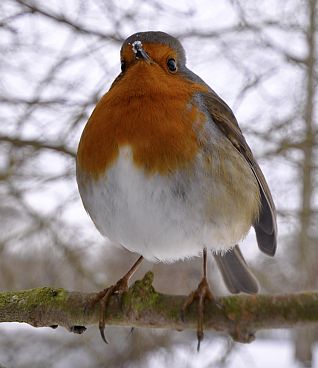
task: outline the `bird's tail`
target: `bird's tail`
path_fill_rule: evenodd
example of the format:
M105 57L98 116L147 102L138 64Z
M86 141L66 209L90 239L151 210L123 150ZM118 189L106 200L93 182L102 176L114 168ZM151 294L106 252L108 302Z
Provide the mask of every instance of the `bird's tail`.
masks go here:
M235 294L242 292L250 294L254 294L258 292L258 283L256 279L252 273L249 269L247 264L242 254L238 245L236 245L232 250L222 255L218 254L214 254L217 264L221 272L224 281L226 285L230 292Z

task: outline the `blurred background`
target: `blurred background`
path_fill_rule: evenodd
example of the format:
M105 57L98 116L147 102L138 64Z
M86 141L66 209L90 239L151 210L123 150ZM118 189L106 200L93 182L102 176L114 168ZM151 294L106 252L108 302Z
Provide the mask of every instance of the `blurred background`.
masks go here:
M277 255L272 259L258 252L253 230L243 243L242 250L257 276L263 293L285 293L317 288L318 276L316 261L318 256L317 237L317 106L318 92L317 54L318 0L267 0L260 2L249 0L186 0L178 1L52 0L48 2L37 0L0 0L0 290L13 290L44 286L56 286L79 291L96 291L117 280L138 257L112 244L100 236L82 207L75 179L75 156L80 134L98 99L105 93L120 70L119 50L123 40L136 31L161 30L178 37L187 51L188 67L203 78L232 108L250 145L262 168L271 188L279 216L279 245ZM269 331L257 333L257 341L249 345L233 343L226 337L208 331L197 355L195 332L158 331L111 327L105 331L111 344L105 345L100 338L97 326L92 326L81 336L70 334L65 329L35 328L19 324L0 324L0 367L10 368L17 367L168 367L318 367L317 329L299 328L287 331ZM174 294L188 294L201 279L201 259L194 259L170 265L144 263L134 278L140 278L149 268L155 272L155 286L158 291ZM227 293L211 259L209 270L213 290L219 295Z

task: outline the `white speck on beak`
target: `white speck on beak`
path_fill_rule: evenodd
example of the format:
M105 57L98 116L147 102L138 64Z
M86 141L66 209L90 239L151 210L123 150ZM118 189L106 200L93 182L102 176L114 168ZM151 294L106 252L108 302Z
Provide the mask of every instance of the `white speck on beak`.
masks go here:
M135 54L140 50L141 47L142 49L142 45L141 41L137 40L138 41L134 41L132 44L132 49Z

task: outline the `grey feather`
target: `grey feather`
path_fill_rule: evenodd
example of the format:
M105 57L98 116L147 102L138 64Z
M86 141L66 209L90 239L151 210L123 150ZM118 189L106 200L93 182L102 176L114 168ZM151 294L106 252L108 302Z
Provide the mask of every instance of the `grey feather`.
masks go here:
M221 272L224 281L226 285L230 292L235 294L242 292L250 294L254 294L258 292L258 284L256 279L252 273L249 269L237 244L232 250L228 252L223 255L218 254L214 254L217 264Z
M261 198L261 207L259 217L255 223L253 224L255 231L259 249L268 255L274 256L277 246L277 232L276 211L274 203L271 194L270 190L263 174L259 166L255 160L249 160L250 164L253 171L258 181L260 189Z

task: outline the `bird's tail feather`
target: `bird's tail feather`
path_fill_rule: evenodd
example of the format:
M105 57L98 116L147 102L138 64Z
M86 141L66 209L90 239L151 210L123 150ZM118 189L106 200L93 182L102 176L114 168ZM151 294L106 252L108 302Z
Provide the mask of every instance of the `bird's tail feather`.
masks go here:
M258 283L256 279L252 273L249 269L245 261L238 245L236 245L232 250L222 255L218 254L214 254L215 259L220 270L224 281L226 285L230 292L235 294L242 292L250 294L254 294L258 292Z

